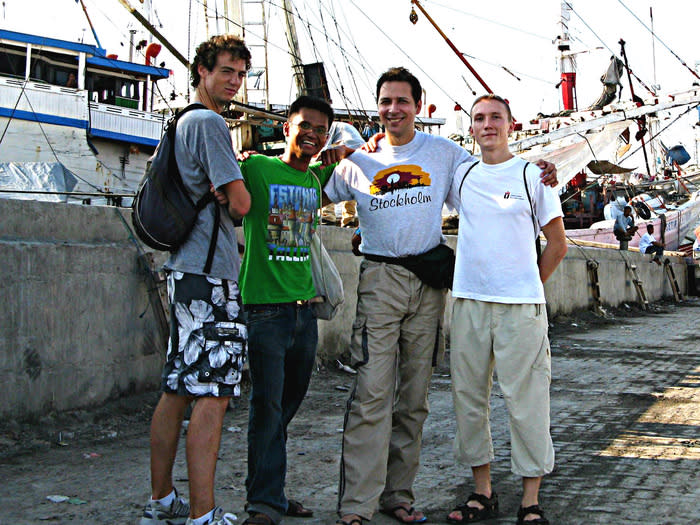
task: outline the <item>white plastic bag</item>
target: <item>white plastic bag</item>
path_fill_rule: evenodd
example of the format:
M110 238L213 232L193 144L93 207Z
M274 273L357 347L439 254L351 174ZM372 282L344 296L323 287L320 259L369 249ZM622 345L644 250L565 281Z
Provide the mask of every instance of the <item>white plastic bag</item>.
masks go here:
M337 313L344 300L344 293L342 280L336 267L324 246L317 231L312 235L310 249L311 269L314 286L318 297L312 300L312 307L318 319L327 320L331 320Z

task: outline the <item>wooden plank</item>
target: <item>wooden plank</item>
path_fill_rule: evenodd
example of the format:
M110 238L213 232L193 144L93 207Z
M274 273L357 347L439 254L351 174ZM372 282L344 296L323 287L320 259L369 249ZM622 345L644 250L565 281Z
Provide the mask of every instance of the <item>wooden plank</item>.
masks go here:
M619 250L619 245L617 244L606 243L591 241L582 240L567 238L567 243L573 245L585 247L589 247L611 249ZM677 251L665 251L663 256L680 257L684 257L686 256L683 252ZM627 251L640 253L638 247L629 247Z

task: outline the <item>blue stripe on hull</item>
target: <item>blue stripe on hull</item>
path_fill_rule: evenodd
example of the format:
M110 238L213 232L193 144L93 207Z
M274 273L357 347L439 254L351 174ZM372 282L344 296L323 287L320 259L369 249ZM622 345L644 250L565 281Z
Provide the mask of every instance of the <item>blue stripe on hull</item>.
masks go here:
M82 129L87 129L89 123L85 120L63 117L47 114L35 113L22 110L13 110L9 108L0 107L0 117L13 118L21 120L36 122ZM89 131L92 136L122 142L151 146L156 147L160 140L144 137L131 135L93 128Z
M118 141L151 146L156 147L160 141L144 137L135 136L119 133L96 129L92 128L90 132L91 135L95 137Z
M35 113L23 110L13 110L9 108L0 107L0 117L13 118L30 121L84 129L88 128L88 122L84 120L39 113Z

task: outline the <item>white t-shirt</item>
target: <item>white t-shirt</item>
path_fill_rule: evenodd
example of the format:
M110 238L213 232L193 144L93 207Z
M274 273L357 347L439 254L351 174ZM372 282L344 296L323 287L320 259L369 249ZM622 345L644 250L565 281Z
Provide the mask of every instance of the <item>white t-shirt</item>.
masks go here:
M651 234L647 232L640 238L639 245L639 249L640 253L644 254L646 253L646 249L650 246L656 241L655 237Z
M424 253L444 240L441 230L443 204L447 201L452 207L456 207L456 201L449 196L453 177L459 166L473 158L468 152L453 142L438 136L417 132L410 143L400 146L390 146L384 138L380 141L376 152L369 154L357 151L342 161L336 168L324 191L332 201L355 200L362 233L361 252L390 257L400 257Z
M481 162L470 171L462 186L460 198L460 212L457 255L452 296L490 302L516 304L540 304L545 302L544 288L539 276L535 243L540 228L562 214L560 201L556 191L540 182L540 168L533 164L528 165L526 172L528 187L537 223L537 229L533 221L532 212L523 181L523 170L526 161L515 156L502 164L491 165ZM453 182L453 191L457 193L465 173L472 163L466 163L458 169Z

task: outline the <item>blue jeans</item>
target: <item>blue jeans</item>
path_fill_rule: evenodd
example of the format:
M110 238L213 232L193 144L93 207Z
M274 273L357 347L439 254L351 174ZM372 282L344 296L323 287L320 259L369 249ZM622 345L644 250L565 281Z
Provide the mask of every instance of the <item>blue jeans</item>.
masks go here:
M286 472L286 445L288 425L296 413L307 391L313 368L318 339L317 320L309 305L284 304L280 305L263 305L246 307L248 330L249 363L252 387L249 410L248 445L248 473L246 481L248 512L252 514L259 512L268 515L276 524L282 519L288 504L284 491Z

